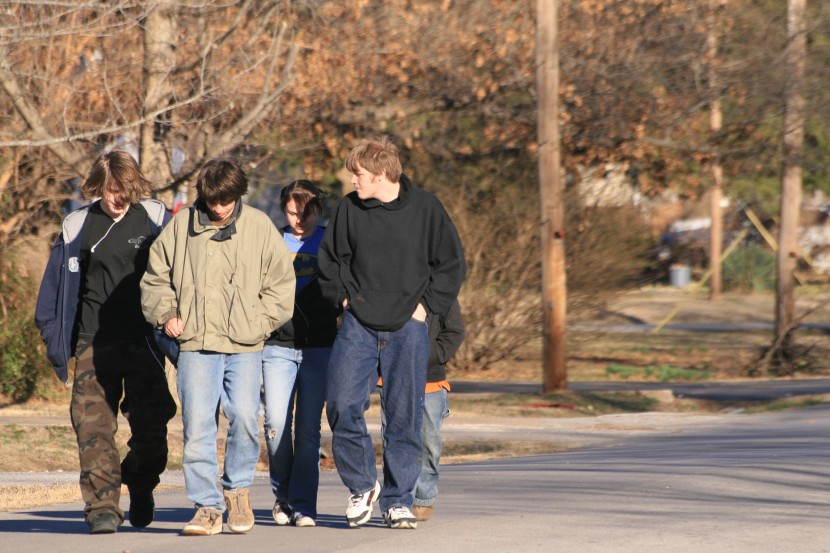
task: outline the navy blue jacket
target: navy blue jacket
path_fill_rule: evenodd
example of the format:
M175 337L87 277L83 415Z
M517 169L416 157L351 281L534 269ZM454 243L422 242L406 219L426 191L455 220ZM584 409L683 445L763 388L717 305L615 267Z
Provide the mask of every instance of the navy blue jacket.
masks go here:
M60 380L68 384L68 363L74 352L73 338L77 312L80 301L80 258L81 234L88 212L96 202L70 213L63 222L61 231L52 249L40 287L35 310L35 322L45 343L47 356ZM152 224L155 238L171 217L163 203L157 200L148 199L140 201Z

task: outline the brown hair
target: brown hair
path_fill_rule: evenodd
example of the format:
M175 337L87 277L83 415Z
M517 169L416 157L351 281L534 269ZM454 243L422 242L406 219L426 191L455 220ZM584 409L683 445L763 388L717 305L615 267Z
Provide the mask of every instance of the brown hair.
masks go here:
M304 219L313 213L318 216L322 215L323 208L322 201L325 196L323 192L310 181L302 179L294 181L282 189L280 195L280 204L281 210L285 213L287 203L293 199L298 213Z
M208 160L202 168L197 178L196 189L199 197L208 204L228 204L238 200L248 192L248 182L244 172L234 161L222 158Z
M136 161L129 153L119 150L115 150L100 155L94 161L87 177L80 190L83 196L88 199L99 197L106 191L120 194L121 200L131 204L135 204L144 197L148 197L154 188L152 183L143 176Z
M398 149L389 136L383 135L361 140L359 144L351 150L346 160L346 168L354 174L360 166L374 175L378 175L385 171L387 180L394 183L399 181L402 169L398 154Z

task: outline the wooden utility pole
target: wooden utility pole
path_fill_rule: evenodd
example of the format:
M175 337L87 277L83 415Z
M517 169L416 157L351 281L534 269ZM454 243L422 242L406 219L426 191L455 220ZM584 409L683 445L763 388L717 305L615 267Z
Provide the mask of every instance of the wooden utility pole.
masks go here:
M802 194L802 154L804 135L805 108L804 83L806 55L805 0L788 0L787 30L788 38L785 63L787 72L784 114L784 158L782 179L779 241L777 264L775 335L784 359L791 348L791 332L794 321L794 294L795 272L798 257L797 242Z
M718 300L722 291L722 274L721 265L723 234L723 220L721 204L723 193L723 170L719 154L716 150L711 159L712 182L710 188L710 216L711 220L710 235L710 255L709 264L711 276L709 282L710 300ZM710 113L710 128L712 137L717 145L717 137L722 127L722 114L720 98L720 89L716 66L718 43L717 28L719 19L718 14L719 8L723 6L726 0L710 0L707 43L707 54L709 75Z
M537 63L539 180L541 212L543 340L543 393L549 393L566 390L567 386L565 337L566 317L566 293L564 207L560 166L560 146L558 90L559 86L559 64L557 30L557 0L537 0Z

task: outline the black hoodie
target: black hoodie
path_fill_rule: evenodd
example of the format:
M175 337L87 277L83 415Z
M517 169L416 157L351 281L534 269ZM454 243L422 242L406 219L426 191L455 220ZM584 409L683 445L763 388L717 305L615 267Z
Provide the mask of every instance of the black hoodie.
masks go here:
M445 313L456 298L466 272L463 249L456 229L440 201L431 193L415 188L405 175L401 175L399 198L386 204L375 199L361 200L354 191L340 201L319 250L320 282L324 296L336 306L340 306L346 297L349 301L348 310L364 325L375 330L392 331L400 329L410 318L420 302L431 313Z

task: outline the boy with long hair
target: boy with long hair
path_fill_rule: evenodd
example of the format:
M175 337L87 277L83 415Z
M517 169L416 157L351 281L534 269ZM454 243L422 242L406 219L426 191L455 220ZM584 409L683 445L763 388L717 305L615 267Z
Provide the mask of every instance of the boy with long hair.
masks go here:
M71 417L79 448L81 493L85 504L85 518L93 534L113 533L125 518L119 504L121 483L126 485L130 494L129 522L136 528L148 526L154 518L153 492L167 463L167 424L177 411L164 373L164 359L141 312L139 283L147 264L149 246L170 218L161 201L145 199L153 188L129 153L113 151L97 157L80 191L87 198L101 198L67 215L47 265L38 297L35 318L47 347L47 354L61 380L68 384L68 361L73 355L76 359L71 404ZM122 462L115 441L119 406L130 426L129 450Z

